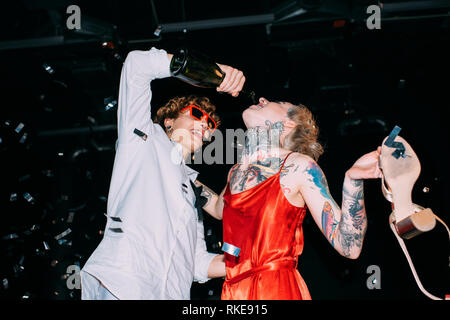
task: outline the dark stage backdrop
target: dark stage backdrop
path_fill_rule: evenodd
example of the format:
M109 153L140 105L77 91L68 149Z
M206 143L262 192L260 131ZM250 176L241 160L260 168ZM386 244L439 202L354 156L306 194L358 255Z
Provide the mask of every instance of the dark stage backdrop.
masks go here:
M77 267L82 267L103 236L107 198L114 157L118 88L122 63L128 52L156 47L170 51L180 46L189 46L209 55L218 62L236 67L245 73L248 87L267 99L306 104L315 114L325 152L318 162L326 174L332 195L340 204L344 174L360 156L377 148L396 124L402 128L401 135L413 146L422 164L422 171L413 191L413 202L430 208L445 221L449 222L449 166L448 91L450 24L449 17L431 10L407 12L408 19L386 18L380 30L369 30L366 25L366 1L339 1L346 4L346 10L319 12L312 7L304 19L298 16L279 23L247 25L153 35L157 24L150 3L133 1L75 1L92 30L84 34L66 31L66 7L73 3L45 1L10 1L2 12L0 59L1 80L0 139L1 178L0 209L0 299L80 299L80 290L67 285ZM391 205L382 197L379 180L366 182L364 190L368 220L368 228L361 256L356 260L348 260L334 252L308 213L303 225L305 243L298 268L310 290L312 298L317 300L374 299L426 299L417 287L405 258L387 223ZM439 223L434 230L406 242L424 287L438 297L450 293L448 235ZM160 23L267 14L284 1L232 1L221 11L215 11L204 2L167 1L163 4L155 3ZM191 93L208 96L217 106L222 122L221 130L243 128L241 113L250 103L244 99L221 95L210 89L195 88L172 78L153 81L153 111L172 97ZM219 193L225 185L230 164L192 165L200 174L199 179ZM214 279L205 284L192 284L192 299L219 299L223 279ZM221 222L205 217L205 236L209 251L221 253ZM367 268L374 265L380 268L379 289L369 289L366 282L371 275ZM64 43L45 43L44 38L64 36ZM236 152L229 142L223 149Z

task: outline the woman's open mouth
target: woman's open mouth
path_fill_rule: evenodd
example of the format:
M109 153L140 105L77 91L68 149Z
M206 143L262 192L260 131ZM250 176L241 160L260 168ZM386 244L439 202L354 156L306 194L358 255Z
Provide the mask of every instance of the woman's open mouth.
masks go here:
M265 107L264 106L262 103L258 103L257 105L253 105L248 108L254 110L259 110Z

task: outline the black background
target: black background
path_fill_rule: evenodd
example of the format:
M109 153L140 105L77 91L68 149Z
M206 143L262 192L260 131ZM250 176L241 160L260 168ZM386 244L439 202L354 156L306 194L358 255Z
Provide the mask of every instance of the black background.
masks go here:
M206 53L219 62L241 69L247 77L247 86L265 98L305 104L315 113L325 151L319 162L327 177L332 195L339 204L344 173L362 154L375 150L396 124L402 128L400 135L411 144L421 161L422 171L413 191L413 202L431 209L445 221L449 221L449 130L447 125L450 23L448 12L450 5L435 9L418 9L412 4L397 12L382 11L381 30L369 30L366 25L368 1L293 1L296 8L306 8L308 13L268 25L262 24L170 33L152 34L158 24L268 14L291 1L185 1L175 0L156 2L154 12L150 1L11 1L2 3L0 27L0 68L1 72L0 155L1 162L0 227L0 299L53 299L76 300L80 298L80 290L69 290L66 285L68 265L76 264L82 267L101 239L105 221L106 203L114 156L116 106L106 111L104 105L117 98L122 61L130 50L149 50L153 46L170 51L185 45ZM369 223L363 250L358 260L347 260L333 251L309 215L304 222L305 248L299 259L299 270L308 285L313 300L333 300L426 299L418 289L402 252L389 228L390 204L382 197L379 180L365 182L366 207ZM448 236L439 223L434 230L406 242L424 287L438 297L449 293ZM243 128L241 113L248 105L246 99L217 94L214 90L194 88L174 78L153 81L153 111L173 96L191 93L208 96L216 104L223 123L221 130ZM230 165L215 164L194 166L200 173L199 179L218 193L223 189ZM192 299L219 299L223 279L216 279L202 285L193 283ZM207 217L204 222L209 251L220 253L221 223ZM81 9L81 33L66 29L66 7L76 3ZM368 290L366 268L376 264L381 270L381 289ZM57 45L45 44L43 38L64 37L64 43ZM58 243L55 237L70 228L71 232ZM103 41L112 41L114 49L102 48ZM29 203L23 195L27 192L35 199ZM51 74L43 68L46 63L55 71ZM336 20L344 20L344 26L334 25ZM21 122L24 126L18 134L15 130Z

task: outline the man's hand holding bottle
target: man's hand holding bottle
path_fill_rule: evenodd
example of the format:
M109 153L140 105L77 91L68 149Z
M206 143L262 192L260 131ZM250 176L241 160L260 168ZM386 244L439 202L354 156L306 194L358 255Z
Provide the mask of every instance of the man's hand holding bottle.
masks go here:
M239 70L227 65L217 64L224 73L225 73L225 77L221 84L215 89L219 92L229 93L231 96L236 97L240 94L239 93L243 88L246 79L242 71Z

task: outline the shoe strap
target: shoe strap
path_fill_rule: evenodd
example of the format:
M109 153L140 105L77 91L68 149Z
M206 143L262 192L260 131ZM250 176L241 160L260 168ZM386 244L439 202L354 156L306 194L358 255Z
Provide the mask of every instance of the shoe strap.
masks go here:
M396 238L407 260L415 280L417 285L424 295L433 300L444 300L429 293L423 286L420 280L416 271L413 263L406 246L403 239L400 237L394 224L395 222L395 217L393 212L389 217L389 221L390 227ZM433 212L433 214L437 221L444 225L449 235L450 240L450 231L447 225L437 216Z

